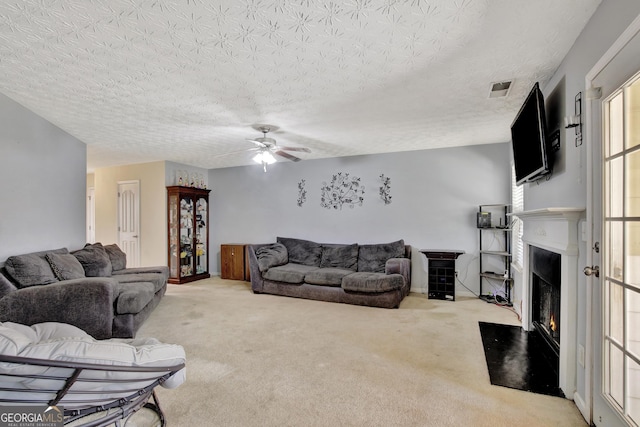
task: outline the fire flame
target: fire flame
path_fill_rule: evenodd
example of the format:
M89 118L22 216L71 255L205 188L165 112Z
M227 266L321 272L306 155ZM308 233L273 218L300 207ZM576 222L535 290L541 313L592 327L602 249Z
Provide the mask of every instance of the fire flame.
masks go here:
M549 324L552 331L556 332L556 324L554 315L552 313Z

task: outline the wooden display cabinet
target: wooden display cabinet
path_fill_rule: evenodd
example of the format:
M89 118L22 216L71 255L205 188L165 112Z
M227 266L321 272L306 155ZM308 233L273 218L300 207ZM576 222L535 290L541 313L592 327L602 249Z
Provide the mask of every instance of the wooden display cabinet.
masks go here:
M168 282L174 284L180 284L210 277L208 272L209 252L208 226L209 222L209 194L211 190L180 186L168 186L167 190L168 198L168 263L170 271Z

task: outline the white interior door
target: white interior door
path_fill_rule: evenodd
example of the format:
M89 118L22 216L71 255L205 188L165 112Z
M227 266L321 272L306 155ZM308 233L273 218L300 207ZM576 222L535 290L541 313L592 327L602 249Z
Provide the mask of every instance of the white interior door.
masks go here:
M592 267L599 266L599 277L592 275L588 281L592 289L592 327L592 347L593 357L591 382L593 423L598 426L640 426L640 113L640 16L587 77L587 84L602 89L601 99L591 101L589 118L591 122L592 164L593 189L590 206L593 233L591 244L601 243L599 253L595 251L590 254Z
M139 181L127 181L125 182L118 182L118 245L127 256L127 267L140 267L140 196Z
M86 237L87 243L95 243L95 187L89 187L87 195L87 199L86 210L87 208L86 217L86 225L87 223Z

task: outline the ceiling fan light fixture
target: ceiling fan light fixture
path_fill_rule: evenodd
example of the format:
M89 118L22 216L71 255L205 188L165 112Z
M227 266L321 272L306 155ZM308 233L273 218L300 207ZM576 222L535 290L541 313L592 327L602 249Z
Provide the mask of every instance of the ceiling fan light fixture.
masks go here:
M253 159L256 163L263 164L272 164L276 162L276 160L272 154L268 151L261 151L253 157Z

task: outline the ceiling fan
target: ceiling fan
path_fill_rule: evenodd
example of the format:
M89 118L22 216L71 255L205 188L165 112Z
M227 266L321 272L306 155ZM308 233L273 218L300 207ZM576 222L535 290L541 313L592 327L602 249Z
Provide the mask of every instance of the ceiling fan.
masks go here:
M287 151L293 151L310 153L312 151L305 147L289 147L277 145L276 140L266 136L271 131L277 129L273 126L267 125L260 125L257 129L263 133L262 137L246 139L249 141L257 145L258 147L251 150L257 150L258 152L253 158L254 161L262 164L265 172L268 164L276 163L276 160L273 154L295 162L302 160L302 159L286 152Z

